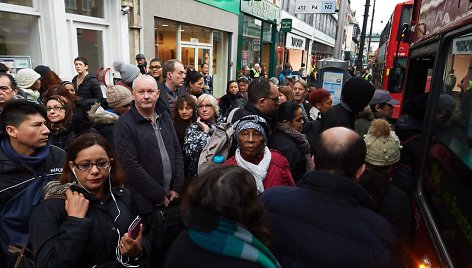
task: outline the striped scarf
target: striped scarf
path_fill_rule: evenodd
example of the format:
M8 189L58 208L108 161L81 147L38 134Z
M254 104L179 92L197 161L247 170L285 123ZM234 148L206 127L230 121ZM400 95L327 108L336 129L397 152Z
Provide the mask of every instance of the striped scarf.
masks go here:
M246 229L232 220L219 216L215 213L210 212L203 209L193 208L189 210L188 218L189 230L189 235L192 241L200 247L215 254L243 259L248 261L257 263L264 267L271 268L277 268L281 266L267 247L263 244Z

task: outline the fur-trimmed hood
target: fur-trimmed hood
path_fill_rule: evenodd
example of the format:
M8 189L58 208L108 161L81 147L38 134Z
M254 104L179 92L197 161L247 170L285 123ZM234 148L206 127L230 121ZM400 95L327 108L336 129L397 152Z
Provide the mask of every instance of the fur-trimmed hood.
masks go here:
M370 107L371 106L366 106L361 112L360 111L356 117L357 119L360 118L364 118L370 121L374 120L375 118L375 116Z
M46 185L43 190L43 194L44 200L52 199L55 198L62 199L66 199L65 194L66 190L70 188L71 186L75 184L76 183L70 183L62 184L61 182L57 181L51 181L46 184Z
M99 103L96 103L96 104L92 106L90 110L88 112L88 117L91 122L96 125L97 124L102 124L106 125L113 124L118 120L119 116L111 112L109 112L105 110L101 107Z

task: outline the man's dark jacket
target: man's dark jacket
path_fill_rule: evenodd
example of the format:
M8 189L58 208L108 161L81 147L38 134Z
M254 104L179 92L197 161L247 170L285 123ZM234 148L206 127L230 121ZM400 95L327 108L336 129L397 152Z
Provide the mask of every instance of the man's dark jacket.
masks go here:
M2 220L0 222L0 255L6 254L4 256L0 256L0 268L5 262L9 263L14 261L13 256L6 255L7 248L8 244L18 244L23 245L29 232L28 226L30 214L35 206L39 204L41 195L42 186L49 181L58 179L63 169L65 158L65 152L61 149L55 146L50 146L50 150L49 154L45 160L35 166L34 169L28 169L15 160L7 156L1 148L0 151L0 192L0 211ZM28 192L28 195L22 194L27 187L35 183L39 183L35 191ZM21 199L23 205L12 201L13 196L17 200ZM11 241L13 236L19 241ZM37 179L26 182L33 178Z
M273 252L283 267L395 267L399 263L395 255L397 248L397 241L394 229L389 222L373 211L376 204L365 189L349 179L317 171L307 173L297 187L275 187L262 192L261 199L268 213L269 219L275 238Z
M151 122L137 111L134 102L132 102L131 109L120 117L115 124L114 131L114 144L118 158L127 176L127 182L126 186L131 192L136 202L138 208L138 212L145 214L151 212L156 204L163 202L167 194L163 187L163 170L160 149ZM162 101L158 99L155 110L159 117L158 122L161 132L172 167L172 178L170 186L170 190L180 193L182 189L183 183L184 166L182 152L171 118L169 111Z

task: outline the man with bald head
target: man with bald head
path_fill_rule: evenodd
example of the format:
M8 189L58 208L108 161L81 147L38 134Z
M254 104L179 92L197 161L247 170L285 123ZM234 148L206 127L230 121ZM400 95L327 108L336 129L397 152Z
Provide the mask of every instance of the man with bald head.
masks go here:
M289 187L275 187L264 191L261 195L261 201L264 203L275 238L273 252L283 267L396 267L402 262L396 257L397 249L397 239L394 229L389 222L375 212L376 203L358 183L359 178L363 173L365 168L364 161L366 153L366 146L363 140L352 130L342 127L333 127L321 133L315 147L314 159L315 163L315 171L307 173L299 183L297 188Z
M183 172L184 168L181 148L174 128L169 110L165 104L160 98L160 91L154 78L149 75L140 75L133 82L132 102L130 110L122 115L114 125L114 143L118 159L127 176L127 187L133 195L138 212L143 219L144 225L151 230L151 235L153 239L153 250L150 254L152 267L160 267L167 248L175 237L181 230L181 226L166 229L165 239L159 236L159 232L153 232L153 223L157 223L156 217L162 217L160 213L163 208L172 207L178 203L183 185Z

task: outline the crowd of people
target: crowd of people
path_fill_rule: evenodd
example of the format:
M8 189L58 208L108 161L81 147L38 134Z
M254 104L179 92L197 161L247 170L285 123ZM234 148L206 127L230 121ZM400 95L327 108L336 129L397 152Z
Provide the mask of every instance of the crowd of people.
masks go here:
M137 54L137 65L115 62L114 68L122 77L103 92L97 79L89 73L87 58L77 57L74 62L77 73L71 82L63 81L47 66L19 70L15 77L0 72L0 120L1 126L0 179L0 267L12 267L16 264L31 265L14 267L341 267L401 267L412 241L412 218L409 200L413 176L396 170L397 164L412 165L418 152L417 143L402 144L418 134L395 135L395 126L391 120L393 100L388 92L375 87L363 77L351 78L343 85L340 103L333 105L330 92L292 71L288 63L278 77L266 78L264 66L245 67L238 79L227 82L226 94L220 98L213 96L213 85L207 62L201 65L202 72L188 68L177 60L152 59L148 65L143 54ZM200 158L208 142L222 124L232 124L234 132L227 140L229 153L201 173ZM398 120L400 126L414 122L412 115ZM445 109L451 109L446 96L444 96Z

